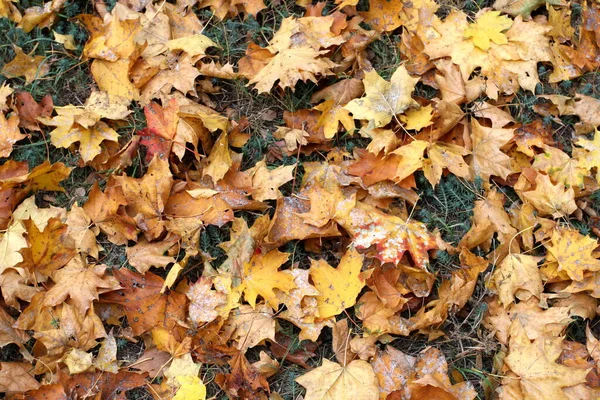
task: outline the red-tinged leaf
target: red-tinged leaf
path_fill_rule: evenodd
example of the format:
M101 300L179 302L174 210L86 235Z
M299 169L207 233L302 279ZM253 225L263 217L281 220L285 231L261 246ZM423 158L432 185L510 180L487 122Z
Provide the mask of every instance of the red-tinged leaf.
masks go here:
M114 271L114 276L118 279L122 289L105 294L101 298L102 302L120 304L123 308L135 335L139 335L155 327L162 327L172 332L178 339L183 339L186 331L179 326L178 321L185 321L186 307L186 296L175 292L167 294L160 293L164 283L162 278L149 272L143 275L123 268Z
M141 374L122 370L115 374L102 372L98 373L84 373L73 375L59 374L59 381L63 387L68 399L89 398L93 398L103 400L127 400L126 391L146 385L146 373Z
M173 97L165 108L154 102L151 103L145 107L144 111L147 121L148 127L138 132L138 135L142 137L141 144L147 147L146 162L150 162L153 158L155 154L160 158L167 159L170 153L174 138L176 134L179 118L178 114L179 108L177 101Z

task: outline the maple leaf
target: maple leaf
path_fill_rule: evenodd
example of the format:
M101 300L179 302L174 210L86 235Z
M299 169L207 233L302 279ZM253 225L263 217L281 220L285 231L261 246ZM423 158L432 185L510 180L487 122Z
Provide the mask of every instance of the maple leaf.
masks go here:
M222 20L228 15L233 17L244 11L251 15L255 15L266 7L263 0L228 0L224 1L216 0L201 0L199 6L200 8L210 7L215 16L220 20Z
M213 285L213 279L206 277L201 277L197 282L191 285L186 295L190 301L188 313L191 321L197 325L215 320L220 314L216 308L227 304L228 296L224 291L215 290L211 289Z
M410 130L414 130L419 131L424 128L433 124L433 107L430 105L415 109L410 109L405 112L405 115L400 116L401 122L405 123L405 129Z
M385 81L374 69L366 73L363 82L365 89L365 96L351 101L344 107L353 114L354 118L368 120L370 128L377 128L386 125L398 114L402 113L410 107L417 106L417 103L412 99L411 95L419 79L411 77L407 71L405 65L400 65L391 77L390 82Z
M545 34L551 28L531 22L524 22L520 16L512 22L512 26L504 33L499 32L509 26L504 17L495 16L493 11L481 14L479 18L498 20L505 27L500 29L483 25L483 30L477 23L470 25L467 21L466 15L461 11L450 12L443 22L434 17L431 25L437 33L429 36L422 32L418 33L424 44L424 51L432 59L451 57L453 63L459 66L463 81L468 82L472 72L477 68L481 67L481 75L488 78L486 92L490 98L497 98L499 92L514 93L521 87L533 92L539 80L537 73L537 62L544 60L549 62L552 58L549 41ZM484 47L489 46L488 50L482 50L475 43ZM494 40L503 42L506 37L506 43L497 44ZM464 33L468 31L472 34L468 38ZM490 33L495 39L490 41ZM492 13L491 17L485 15Z
M140 240L136 245L127 248L126 252L129 264L142 274L148 271L151 267L164 268L171 263L175 263L175 258L170 256L163 255L178 242L179 238L176 236L171 236L159 242L149 242L144 239Z
M165 372L165 377L167 377L167 384L176 390L175 395L172 399L183 400L204 400L206 397L206 388L199 376L201 365L194 363L190 354L187 354L179 358L175 358Z
M19 117L17 114L13 114L7 119L3 113L0 113L0 157L8 158L13 150L13 145L18 141L27 138L28 136L19 132Z
M574 188L570 188L566 189L563 183L553 184L548 175L538 173L535 178L535 188L527 190L523 185L515 184L515 189L520 196L525 200L530 202L538 211L542 215L551 215L557 218L573 213L577 208L574 199ZM519 178L521 182L525 182L525 178L521 179L523 175Z
M337 65L330 60L318 57L328 51L320 51L307 47L301 47L299 48L285 49L272 56L260 70L249 81L249 85L255 84L255 88L261 93L269 92L274 85L276 81L279 81L278 86L283 89L289 87L293 88L299 80L317 82L317 75L328 75L332 74L331 69Z
M186 296L172 291L167 294L160 293L164 283L163 279L149 272L143 275L126 269L112 271L123 289L103 294L101 298L103 302L120 304L123 308L135 335L139 335L155 327L160 327L179 335L179 331L175 328L179 327L178 321L185 321L185 310Z
M125 98L129 100L138 100L140 96L139 89L129 80L129 71L131 63L129 59L122 59L112 62L95 58L90 67L90 71L100 90L110 94Z
M25 392L38 389L40 387L40 383L36 380L34 378L29 371L32 369L30 364L15 362L0 362L0 391L5 393L9 392Z
M182 50L195 60L204 57L206 54L206 50L210 47L218 47L218 45L204 35L200 34L182 37L170 40L165 43L166 47L170 50Z
M227 323L234 327L235 331L232 337L237 342L236 347L241 351L245 351L248 349L256 346L267 339L275 342L275 328L276 324L270 305L262 304L257 306L241 305L235 310L234 309Z
M41 131L37 117L47 117L51 115L54 107L52 98L49 94L43 97L39 104L34 100L30 93L26 92L19 92L15 94L14 100L19 116L19 126L31 130Z
M460 254L461 268L453 271L449 280L445 280L440 286L438 292L439 299L432 301L418 311L416 315L410 318L410 330L421 329L444 322L452 309L460 310L464 307L474 290L479 274L488 268L488 261L481 257L476 256L467 250L462 250Z
M358 296L365 284L364 280L359 277L362 268L363 258L354 248L350 248L342 258L337 268L333 268L324 260L312 261L310 273L314 286L320 293L317 297L318 317L324 319L338 315L346 309L354 305Z
M297 378L296 381L307 389L306 400L338 399L355 397L366 400L375 400L379 399L378 385L376 376L370 364L362 360L355 360L351 362L346 366L342 366L323 358L323 362L321 366Z
M267 380L261 375L256 370L248 361L242 351L237 351L228 363L231 368L231 374L218 374L215 378L216 383L232 398L260 398L264 396L264 391L269 391L269 386Z
M281 26L270 41L267 49L274 53L288 49L309 47L318 50L341 44L344 42L344 38L337 32L332 31L333 27L336 23L336 18L332 15L326 16L309 16L301 18L285 18L282 22Z
M30 303L33 297L41 289L38 287L28 286L29 281L14 269L10 269L0 274L0 288L3 297L7 305L11 306L17 310L21 310L21 306L18 300L22 300Z
M574 148L573 156L577 158L577 165L590 171L595 167L596 173L596 181L600 176L600 163L598 160L600 156L600 133L596 128L593 140L580 139L575 143L578 147Z
M248 171L252 178L252 198L259 201L277 199L281 197L281 193L279 192L278 188L287 182L293 179L292 171L295 169L295 165L282 166L272 169L268 169L264 160L260 160L251 170Z
M464 247L471 249L476 246L481 246L484 250L488 251L492 244L492 238L496 235L500 245L494 252L496 257L501 260L508 252L519 253L519 243L513 240L518 234L517 229L512 226L510 218L504 207L504 198L496 189L492 189L486 194L485 198L475 202L474 212L471 229L462 237L459 243L459 247Z
M428 159L423 160L422 169L427 180L434 186L438 184L441 178L444 169L447 169L458 177L467 178L471 176L471 170L463 158L471 153L464 148L456 145L438 142L429 145L427 152Z
M64 148L68 148L75 143L79 143L79 151L82 158L86 162L90 161L102 152L101 144L105 141L118 142L119 136L117 132L102 121L98 121L88 126L84 126L76 122L76 117L82 115L85 119L84 110L72 107L56 108L58 115L52 119L39 117L39 120L46 125L57 127L50 134L52 144L57 147Z
M331 319L321 318L318 312L318 297L320 293L309 281L310 270L294 269L285 271L294 278L294 283L296 287L292 289L286 294L280 293L281 300L286 306L286 310L278 314L278 318L286 319L301 329L299 336L300 340L309 340L313 341L317 340L323 328L331 325Z
M276 289L287 292L295 287L293 278L283 272L278 271L278 268L288 260L289 253L281 253L277 249L265 254L260 253L253 256L249 261L244 263L242 282L245 300L255 309L257 296L260 295L265 301L267 305L274 309L278 309L279 301L273 289Z
M559 364L556 362L561 352L560 344L563 338L558 337L552 338L544 337L531 341L527 336L523 327L519 321L515 320L511 327L511 340L509 344L509 351L505 359L506 365L520 378L518 386L524 399L545 399L567 398L563 389L585 382L588 371L584 369L578 369Z
M403 24L403 20L401 12L404 8L404 4L400 2L390 2L383 0L377 0L369 2L369 11L360 12L360 14L371 27L379 32L390 32L401 26Z
M334 100L332 99L326 101L319 105L312 108L323 112L317 124L317 127L323 126L324 130L325 138L329 139L333 138L339 129L340 122L346 130L352 132L355 128L354 119L349 115L349 111L339 104L336 104Z
M83 208L73 204L69 212L66 220L67 230L67 234L73 241L73 247L79 252L88 254L98 260L98 255L101 248L98 245L96 238L99 232L99 228L96 226L92 226L91 218L90 217Z
M156 154L159 158L167 160L170 153L177 130L179 119L178 113L179 109L176 99L172 98L165 108L161 107L156 103L152 102L144 108L144 113L146 117L148 127L138 132L138 135L142 137L140 143L147 147L146 162L150 162Z
M391 393L397 390L401 390L408 397L409 393L409 389L406 385L415 366L416 358L400 351L390 345L386 345L385 350L379 350L376 354L371 364L379 382L379 387L380 399L385 399Z
M56 284L47 291L43 304L49 306L54 306L63 302L69 297L81 314L85 314L94 300L98 300L100 293L115 290L118 286L115 281L104 277L107 266L103 265L87 266L82 258L76 257L63 268L54 272L51 278Z
M146 374L142 374L124 370L122 370L115 374L100 372L88 372L74 375L62 373L59 374L58 380L64 392L69 394L69 396L80 397L91 395L101 398L108 398L116 400L124 400L127 398L126 393L130 390L146 385Z
M600 261L592 254L598 245L597 241L591 237L582 235L579 231L573 229L563 228L556 228L552 233L551 241L545 245L548 251L546 258L546 262L553 266L555 265L558 273L565 272L569 278L575 281L582 281L584 277L584 272L594 272L600 270Z
M419 222L406 222L398 217L384 213L376 208L358 201L353 208L351 203L347 202L340 205L335 220L352 236L354 246L359 249L366 249L372 246L376 247L375 257L384 262L390 262L396 264L400 262L405 252L409 252L416 266L423 269L427 268L429 257L426 250L438 248L434 236L428 232L426 226Z
M222 133L213 146L207 160L208 166L203 171L203 175L207 175L210 176L215 184L224 177L231 167L233 163L230 153L228 141L228 136L226 133Z
M19 251L28 247L28 243L24 235L28 229L24 226L24 221L30 219L37 229L37 233L46 229L50 219L55 217L55 222L60 227L59 221L64 215L63 211L57 208L39 209L35 203L33 196L24 200L12 213L11 217L12 221L0 239L0 270L1 271L14 266L24 259ZM44 242L53 240L50 238L42 238ZM64 248L59 245L59 250ZM61 240L64 238L59 234Z
M499 301L506 307L515 300L515 296L520 300L526 300L533 296L540 298L543 288L543 284L538 265L542 258L523 254L508 254L494 272L492 276L492 281L498 291Z
M579 148L574 148L573 155L575 156L572 158L567 154L560 150L554 147L546 145L542 145L543 153L535 156L532 168L545 172L555 181L563 184L568 187L584 187L584 179L587 174L586 167L591 166L585 160L581 158L584 152Z
M473 144L471 166L475 174L480 176L484 179L488 179L492 175L499 176L505 179L508 175L512 173L510 162L510 157L501 151L502 146L506 145L513 137L514 129L489 128L481 126L477 120L473 119L471 123L471 132Z
M84 47L83 53L86 57L114 62L120 59L127 59L136 51L137 47L135 37L141 28L139 18L125 18L121 19L117 14L117 10L113 10L113 12L104 22L98 17L93 16L88 19L82 19L91 36Z
M509 29L512 25L512 20L505 16L501 16L499 11L489 11L479 16L474 23L470 24L468 28L464 30L464 38L472 38L474 45L483 50L489 50L491 41L499 45L507 44L508 40L502 31Z
M121 191L114 187L110 187L104 192L101 191L97 183L95 183L90 191L88 200L82 207L91 220L100 230L106 234L110 241L116 244L127 244L127 240L136 240L138 231L135 221L130 217L121 211L121 207L127 204L127 200L124 197Z
M21 48L15 46L14 50L16 54L14 59L7 63L6 63L0 72L8 78L24 76L27 84L32 83L35 79L40 78L47 74L50 70L50 66L46 62L46 57L40 55L33 57L24 53Z
M125 176L121 176L115 177L115 187L121 189L125 203L120 203L125 205L127 213L135 220L136 224L144 233L149 240L153 240L159 237L165 229L165 224L163 220L163 215L170 193L173 182L172 175L167 161L157 156L152 161L148 167L148 171L143 177L136 179Z
M28 269L33 276L36 272L48 276L52 275L55 271L64 266L74 257L76 253L74 249L68 246L65 246L68 227L62 223L58 219L50 218L44 230L40 231L35 223L31 220L22 221L27 231L27 237L28 247L20 250L23 260L17 267Z

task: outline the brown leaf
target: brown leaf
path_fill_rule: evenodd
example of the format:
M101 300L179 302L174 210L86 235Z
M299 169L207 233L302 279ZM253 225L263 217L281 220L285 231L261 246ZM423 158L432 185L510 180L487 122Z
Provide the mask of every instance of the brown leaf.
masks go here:
M265 393L269 393L269 385L265 378L250 364L242 352L238 351L228 362L231 368L231 373L226 375L224 374L218 374L215 378L216 383L232 398L266 399Z
M146 375L124 370L120 370L117 374L105 373L85 373L73 375L69 375L62 373L59 374L59 382L61 383L68 398L81 398L85 396L94 396L94 398L101 400L123 400L127 399L126 393L130 390L146 385Z
M185 320L186 296L172 291L168 294L160 294L164 283L163 279L149 272L143 275L126 269L112 271L123 289L104 294L101 298L103 302L120 304L123 308L135 335L139 335L157 326L173 331L174 334L179 335L181 327L178 322Z
M38 105L29 92L16 92L13 102L17 109L20 119L19 126L31 130L40 131L39 123L37 119L39 117L50 117L54 107L51 95L44 96Z
M29 372L31 369L31 365L26 363L10 362L0 362L0 391L5 393L9 392L24 392L37 389L40 385Z

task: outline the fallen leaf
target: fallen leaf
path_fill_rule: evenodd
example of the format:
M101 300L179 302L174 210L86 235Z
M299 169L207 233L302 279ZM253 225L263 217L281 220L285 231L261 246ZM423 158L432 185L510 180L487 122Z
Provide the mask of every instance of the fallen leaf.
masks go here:
M362 360L354 360L345 367L324 358L321 366L297 378L296 381L307 389L306 400L328 399L334 399L354 397L366 400L375 400L379 399L377 378L370 364Z
M353 114L354 118L358 119L369 120L369 128L377 128L388 124L396 115L401 113L411 107L415 107L418 104L412 99L411 95L419 78L412 78L408 73L405 66L401 65L396 70L392 76L390 82L385 81L375 70L370 71L366 73L363 82L365 89L365 96L359 99L352 100L344 107Z
M353 306L365 283L359 276L362 268L363 258L354 248L350 248L341 260L337 268L333 268L324 260L312 261L310 273L314 285L320 294L316 297L318 306L318 313L319 318L328 318L338 315L346 309Z
M24 53L21 48L15 46L14 50L16 54L12 61L6 63L0 72L7 77L11 78L23 76L28 84L32 83L35 80L44 76L50 71L50 67L46 61L46 57L41 55L33 57Z

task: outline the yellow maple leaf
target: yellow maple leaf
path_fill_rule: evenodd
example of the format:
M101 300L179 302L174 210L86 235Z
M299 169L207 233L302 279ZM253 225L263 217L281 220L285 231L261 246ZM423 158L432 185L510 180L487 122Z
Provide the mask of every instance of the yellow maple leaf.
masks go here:
M558 272L564 271L571 280L578 281L583 280L584 273L589 272L600 271L600 261L592 254L598 245L598 241L590 237L582 235L578 230L566 228L558 228L553 231L551 239L549 243L545 245L548 251L546 260L549 265L544 269L547 271L555 269Z
M209 175L215 184L223 178L232 165L233 162L230 154L228 140L228 136L226 132L223 132L215 143L207 159L208 165L203 171L203 176Z
M328 360L324 358L321 366L297 378L296 382L308 389L304 400L343 399L378 400L379 396L378 381L371 365L365 361L361 360L355 360L344 366Z
M500 11L488 11L477 18L475 22L470 24L468 28L464 32L465 38L472 38L474 45L483 50L488 50L490 47L490 41L491 41L497 44L504 44L508 43L508 39L502 32L508 29L512 26L512 20L505 16L500 15Z
M345 40L340 34L332 32L332 27L336 22L336 18L332 15L327 16L314 16L299 18L289 17L283 20L281 26L269 43L268 49L274 53L288 49L294 48L309 47L315 50L319 50L342 44Z
M294 165L282 166L272 169L268 169L264 160L260 160L249 172L252 177L252 197L259 201L270 200L280 198L281 194L278 188L287 182L293 179L292 173L295 167Z
M446 168L455 175L463 178L467 178L472 174L469 165L465 162L464 157L470 153L466 148L457 145L440 142L436 142L429 145L427 152L428 159L424 160L422 168L425 176L432 186L436 186L440 180L444 169Z
M350 248L342 258L337 268L333 268L324 260L312 261L310 272L315 288L321 293L317 298L319 317L323 319L335 316L339 314L356 303L356 299L365 284L364 280L361 280L359 276L362 268L363 256L357 252L354 248Z
M475 174L480 176L484 179L488 179L492 175L499 176L505 179L512 171L510 167L511 158L501 151L501 147L508 143L513 137L514 129L491 128L485 127L479 124L477 120L473 119L471 123L471 132L473 144L471 166Z
M75 44L73 35L68 35L57 33L56 31L52 31L56 42L61 43L65 49L70 50L75 50L78 48Z
M503 362L520 378L514 381L522 393L516 394L517 398L547 400L561 398L568 399L563 389L577 385L586 381L586 376L589 370L571 367L557 363L558 358L562 351L561 344L564 338L547 336L531 341L520 322L517 318L511 325L510 334L509 351Z
M595 131L593 140L589 140L581 138L574 143L579 147L574 148L573 155L577 160L579 166L590 171L595 168L596 174L596 180L598 181L600 177L600 132L597 128ZM583 176L580 180L583 181Z
M432 18L431 29L424 29L418 33L424 45L424 52L433 60L448 57L459 67L463 82L467 83L475 69L481 68L480 76L488 78L484 90L489 97L496 99L499 92L514 93L521 87L534 92L539 79L537 71L537 62L553 60L548 37L544 34L551 29L547 25L524 21L520 18L515 19L510 27L503 17L499 17L501 26L510 28L504 33L495 27L486 27L484 23L469 24L465 13L461 11L453 11L442 22L436 17ZM484 21L492 17L483 15ZM465 32L472 36L467 38Z
M538 173L535 179L536 186L534 190L522 190L519 183L524 181L524 178L519 180L515 185L515 189L520 196L525 200L530 202L538 211L541 216L551 215L556 218L568 215L574 212L577 208L575 201L574 189L571 187L567 189L563 183L553 184L548 175L542 173Z
M255 309L257 296L260 295L271 308L278 309L279 301L274 289L280 290L287 293L291 289L295 288L294 279L289 275L282 272L278 271L279 267L288 260L289 254L274 250L266 254L255 254L249 261L244 263L243 268L243 278L242 282L244 294L244 298Z
M96 82L101 90L114 95L123 97L133 101L139 99L139 91L129 79L130 60L126 59L120 59L114 62L110 62L105 60L97 59L92 62L90 67L90 71Z
M401 159L396 168L397 170L395 180L399 182L413 174L418 169L422 167L424 159L423 157L425 149L428 147L428 142L416 140L408 144L400 147L392 152L391 154L396 154L401 156Z
M127 19L121 20L117 14L117 9L113 9L113 15L107 16L108 20L105 24L98 16L83 20L91 35L84 48L83 53L86 57L114 62L120 59L128 59L137 49L136 35L142 28L141 24L139 19Z
M419 131L424 128L433 124L433 109L432 105L428 105L417 109L410 109L403 114L400 118L401 121L406 124L404 129L410 130L414 130Z
M341 123L344 128L348 131L353 131L355 127L354 119L350 116L349 111L332 99L330 99L314 107L313 108L322 112L316 126L319 127L323 127L325 138L331 140L339 130L339 124Z
M539 298L543 290L543 284L538 265L542 258L523 254L510 254L506 256L493 273L491 281L498 291L499 300L505 308L515 300L515 296L520 300L527 300L532 296Z
M268 92L274 86L275 82L279 80L278 86L283 89L289 87L293 88L299 80L317 82L316 75L328 75L332 74L331 69L337 65L327 58L321 58L320 55L324 54L328 51L319 51L309 47L302 47L298 48L285 49L279 52L271 58L268 61L249 81L249 85L255 84L255 88L261 93Z
M166 384L171 388L177 390L173 399L180 400L204 400L206 397L206 387L198 376L200 372L201 364L193 362L191 355L189 353L180 357L174 358L169 367L166 368L164 374L167 379Z
M8 78L24 76L26 83L30 83L39 78L45 75L50 71L50 67L46 62L46 56L38 56L32 57L24 53L19 47L15 47L15 58L9 62L5 64L0 73Z
M188 36L175 39L167 41L165 44L169 50L181 50L187 53L191 57L204 57L206 54L206 50L210 47L218 47L218 45L210 39L204 35L200 34L195 34L197 35Z
M354 118L358 119L369 120L369 128L377 128L388 124L394 116L410 108L419 105L412 99L411 95L419 78L414 78L409 75L405 65L400 65L391 77L390 82L385 81L374 69L366 73L363 82L365 89L365 96L359 99L355 99L350 102L344 107L353 114Z

